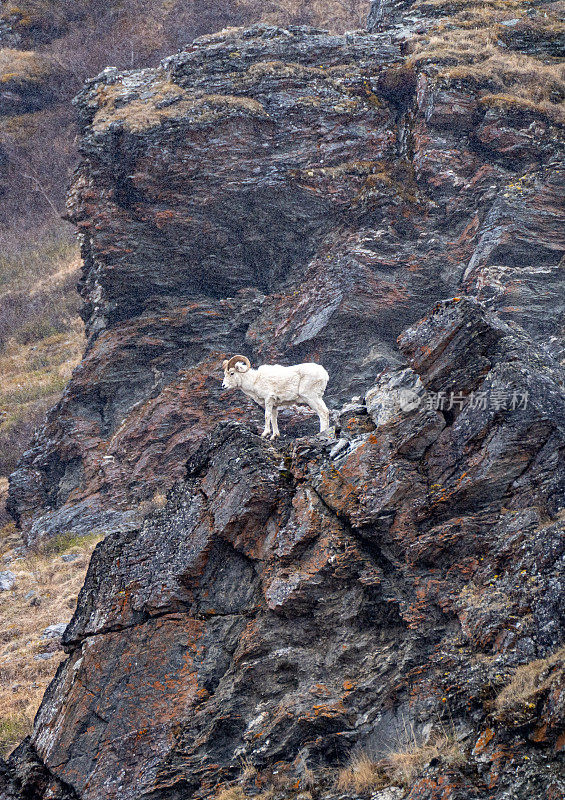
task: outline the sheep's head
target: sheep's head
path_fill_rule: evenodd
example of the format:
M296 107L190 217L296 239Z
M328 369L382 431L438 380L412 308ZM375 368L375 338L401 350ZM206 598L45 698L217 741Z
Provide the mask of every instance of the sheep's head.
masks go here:
M224 360L222 365L224 370L224 379L222 385L223 388L237 388L240 384L238 378L241 374L247 372L251 367L249 359L242 355L236 355L231 358Z

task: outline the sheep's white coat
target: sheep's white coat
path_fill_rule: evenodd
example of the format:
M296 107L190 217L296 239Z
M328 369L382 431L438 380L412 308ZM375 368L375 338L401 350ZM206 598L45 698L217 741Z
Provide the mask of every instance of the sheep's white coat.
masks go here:
M329 379L327 371L318 363L305 363L291 366L273 365L264 365L255 370L240 361L230 367L224 366L223 388L239 388L249 397L265 409L265 426L261 436L268 436L272 428L271 440L280 435L277 418L278 408L302 403L307 405L319 415L321 433L329 428L329 412L322 398Z

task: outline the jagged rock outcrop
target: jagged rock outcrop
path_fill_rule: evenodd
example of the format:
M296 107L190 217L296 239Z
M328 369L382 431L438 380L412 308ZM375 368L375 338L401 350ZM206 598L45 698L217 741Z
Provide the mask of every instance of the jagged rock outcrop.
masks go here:
M295 796L316 774L320 796L332 796L327 769L339 766L356 746L384 755L398 747L407 726L419 740L446 725L465 758L451 763L436 756L404 792L410 800L558 798L565 788L557 769L558 752L564 747L562 661L554 655L563 637L563 464L565 396L562 371L519 328L503 323L473 299L457 298L441 303L398 339L408 366L383 376L363 403L343 408L338 443L313 436L273 447L240 422L225 423L201 443L188 462L185 480L170 492L166 506L149 517L138 530L113 533L96 548L75 614L62 640L69 655L45 696L32 736L14 754L0 781L2 799L32 797L36 800L180 800L209 797L220 782L237 778L250 763L258 770L251 783L252 794L277 777L285 797ZM530 694L511 690L503 703L499 698L517 666L539 661L540 681Z
M472 87L445 87L430 70L405 68L401 32L391 24L389 31L331 36L316 29L257 26L204 37L154 70L122 73L109 69L89 83L76 102L82 125L82 162L75 176L67 212L80 232L84 261L81 289L89 338L84 360L11 479L9 507L31 543L61 530L135 530L152 499L182 477L186 460L197 451L205 435L223 420L258 419L250 403L221 391L218 365L226 353L245 352L255 361L322 360L332 376L327 396L331 408L369 389L381 369L403 365L395 338L440 297L475 293L508 320L515 320L555 354L560 354L561 305L557 301L563 240L560 200L564 192L558 126L530 112L517 116L479 103ZM316 430L306 417L297 424L282 422L292 434ZM402 3L387 7L401 26Z

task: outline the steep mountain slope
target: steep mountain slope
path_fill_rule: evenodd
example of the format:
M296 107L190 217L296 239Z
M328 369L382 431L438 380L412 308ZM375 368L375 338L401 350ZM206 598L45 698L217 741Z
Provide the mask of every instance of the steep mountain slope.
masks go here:
M158 63L159 59L184 46L194 38L228 26L247 24L266 18L271 22L321 24L335 31L359 27L366 15L368 4L367 0L354 0L346 4L333 0L314 3L301 1L259 3L254 0L225 0L221 2L182 2L178 0L55 0L1 0L0 5L0 193L4 197L0 213L0 235L5 236L4 226L17 234L33 231L33 238L42 223L53 229L57 212L63 209L69 169L77 158L73 143L76 131L69 101L80 88L82 81L109 65L124 68L140 67Z
M251 0L232 2L187 2L148 0L21 0L0 0L0 356L10 360L8 385L0 394L0 524L4 521L4 482L29 442L31 432L42 423L46 410L60 398L60 385L53 391L39 375L44 391L39 390L37 376L28 367L27 348L35 348L47 356L43 368L55 384L59 376L60 356L51 339L55 334L74 350L84 348L76 294L78 254L71 225L60 220L76 155L77 125L70 101L85 80L110 64L122 69L153 64L196 37L227 26L249 24L263 18L273 22L322 24L334 30L359 27L368 7L366 0L306 2L258 3ZM21 391L13 392L13 381Z
M32 737L13 754L1 798L177 800L212 796L219 783L239 779L252 796L266 786L274 787L275 797L295 797L307 787L332 798L336 770L356 747L372 753L376 771L373 787L396 786L394 797L422 800L480 798L556 798L564 792L556 758L563 747L563 649L553 655L563 636L563 463L565 395L562 372L523 334L496 320L474 301L456 299L442 304L399 339L411 367L382 379L368 397L368 407L351 407L340 416L345 437L335 446L310 436L281 448L268 445L242 424L228 422L200 447L188 464L187 479L170 494L167 504L134 532L111 534L96 548L75 614L63 637L68 657L45 696ZM406 777L394 756L407 729L415 744L432 754ZM439 393L459 399L436 410ZM406 411L403 390L420 399ZM229 796L245 797L241 787Z
M88 342L84 359L11 478L9 507L32 547L63 531L106 535L96 550L64 642L68 655L42 702L33 733L0 768L1 800L178 800L190 798L303 800L374 795L375 800L556 800L565 790L557 759L564 746L563 611L563 437L562 308L563 198L560 31L553 4L456 4L374 2L368 33L331 34L313 27L260 25L202 37L152 70L107 69L87 84L76 102L81 128L81 162L75 173L66 213L79 232L84 263L80 287ZM221 359L240 351L257 361L322 360L332 376L328 391L338 439L318 438L312 416L285 411L281 427L289 436L274 447L256 437L260 412L241 396L221 391ZM527 77L535 66L541 77L539 91Z
M80 232L84 262L81 292L89 342L83 362L12 478L9 507L33 541L60 529L113 530L137 526L139 506L182 476L186 460L218 421L252 413L250 404L221 391L219 365L226 352L246 352L254 361L322 359L332 377L328 395L333 406L367 389L381 368L400 363L395 337L439 298L463 292L476 294L557 352L561 330L560 261L563 250L561 127L545 116L513 115L479 103L480 89L450 85L404 63L399 42L390 33L331 35L300 28L287 30L260 26L205 37L155 70L121 73L111 68L89 83L79 99L83 160L75 176L68 212Z

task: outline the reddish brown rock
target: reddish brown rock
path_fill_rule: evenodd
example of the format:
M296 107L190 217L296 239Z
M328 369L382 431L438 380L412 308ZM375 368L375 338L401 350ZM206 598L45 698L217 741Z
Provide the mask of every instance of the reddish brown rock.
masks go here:
M331 376L326 399L334 411L353 395L365 395L382 369L403 364L395 338L441 297L475 293L559 354L559 264L563 250L562 183L556 131L538 118L508 114L479 102L474 89L449 86L426 73L405 69L395 33L330 35L312 29L259 26L202 38L155 69L124 73L110 68L89 83L76 102L82 128L82 159L70 192L69 215L79 230L85 262L80 288L89 341L84 360L11 479L9 507L31 542L62 530L122 530L136 528L148 502L182 477L183 464L218 422L236 418L259 424L260 411L243 398L221 391L219 363L226 353L245 352L255 362L323 361ZM284 412L282 429L291 435L314 433L316 420ZM392 4L383 16L400 14L403 5Z
M62 640L68 654L39 710L33 736L16 751L0 779L0 797L75 800L208 798L220 783L239 777L246 763L258 769L256 789L284 778L285 792L301 790L305 768L318 775L320 797L333 798L327 779L356 748L380 754L449 732L450 749L421 766L406 796L416 800L479 798L503 800L510 786L519 800L561 785L555 758L561 742L562 662L556 653L563 636L563 410L562 374L544 351L472 300L458 298L441 304L399 338L411 368L383 375L368 400L372 430L343 427L339 446L312 436L274 447L237 422L222 425L201 443L187 464L187 479L170 492L166 504L135 530L112 533L96 548L77 610ZM498 699L519 668L531 664L538 678L527 712ZM439 392L462 395L451 407L427 408ZM528 392L527 403L501 405L503 392ZM473 401L484 392L486 405Z

